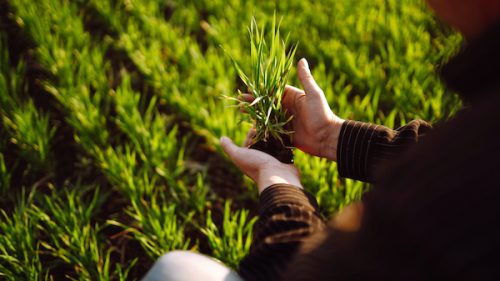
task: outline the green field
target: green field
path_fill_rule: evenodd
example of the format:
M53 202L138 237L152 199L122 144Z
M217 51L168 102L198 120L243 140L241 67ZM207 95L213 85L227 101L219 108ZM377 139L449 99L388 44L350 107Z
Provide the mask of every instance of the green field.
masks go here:
M234 93L243 86L222 47L230 52L246 70L250 67L248 30L253 15L260 23L272 19L274 13L283 18L282 32L290 34L290 41L299 41L296 60L307 57L317 82L323 89L334 112L342 118L373 122L393 127L415 118L436 122L449 118L460 106L458 99L446 91L436 75L438 67L455 53L463 38L438 22L421 0L265 1L228 0L0 0L0 280L139 280L160 255L176 248L206 253L234 268L248 250L256 211L257 193L255 187L225 157L218 143L219 137L226 135L241 143L251 125L238 123L241 114L220 97ZM296 152L295 160L301 172L303 185L316 196L325 219L348 203L359 199L368 185L339 177L335 164ZM293 69L291 85L300 85Z

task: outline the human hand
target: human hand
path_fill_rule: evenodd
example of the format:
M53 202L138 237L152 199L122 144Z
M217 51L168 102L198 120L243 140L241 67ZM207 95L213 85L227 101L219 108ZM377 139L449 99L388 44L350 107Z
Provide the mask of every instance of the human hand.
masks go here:
M299 149L314 156L324 157L330 160L336 161L336 151L341 128L344 120L335 115L331 110L324 94L320 87L316 83L309 69L308 63L305 59L301 59L297 66L297 73L304 90L299 89L291 86L286 86L282 101L282 105L293 117L292 121L293 133L292 137L293 145ZM244 94L243 98L248 101L254 100L250 94Z
M223 149L233 162L239 169L253 180L257 185L259 194L268 187L274 184L290 184L302 188L300 181L300 177L298 169L292 164L284 164L268 154L254 149L247 148L248 143L252 133L250 132L244 147L240 147L236 145L228 137L222 137L220 141Z

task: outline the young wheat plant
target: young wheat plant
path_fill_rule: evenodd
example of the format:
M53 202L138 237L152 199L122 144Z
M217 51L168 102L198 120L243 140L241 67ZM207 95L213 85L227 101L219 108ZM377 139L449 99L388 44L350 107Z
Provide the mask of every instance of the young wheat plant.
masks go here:
M255 99L250 102L231 97L227 98L238 102L238 107L243 108L247 112L247 116L254 125L256 129L256 133L252 141L254 143L261 141L268 141L271 137L278 140L284 145L283 135L289 136L293 132L286 128L286 124L290 121L292 117L288 115L286 111L282 106L281 101L297 48L298 42L289 46L288 41L288 34L283 41L280 31L281 19L278 23L274 14L271 29L266 31L266 24L260 30L254 17L249 28L249 34L251 50L251 69L250 76L246 75L236 60L230 54L229 56L239 76ZM241 95L240 90L237 94Z

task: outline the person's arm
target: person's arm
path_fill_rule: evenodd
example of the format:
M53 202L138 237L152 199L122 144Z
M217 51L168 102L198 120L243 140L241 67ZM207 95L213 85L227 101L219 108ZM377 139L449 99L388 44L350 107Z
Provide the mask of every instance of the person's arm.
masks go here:
M238 147L227 138L223 138L221 142L223 149L240 169L256 182L260 194L259 201L259 219L254 230L254 237L249 254L242 260L239 266L239 273L246 281L259 280L280 280L282 274L288 271L288 265L301 253L309 246L303 243L317 243L320 239L310 239L311 235L323 233L326 227L318 211L318 206L314 196L303 190L301 185L298 171L294 165L284 164L272 157L262 152L244 147ZM370 180L372 165L359 171L355 168L364 167L361 163L376 165L377 161L381 163L394 158L406 148L417 141L419 137L431 127L424 122L416 120L397 130L392 130L386 127L351 121L345 121L339 133L338 152L339 170L341 175ZM362 206L358 205L348 216L338 217L335 228L345 231L351 231L356 227L362 213Z
M338 139L336 154L338 169L340 176L373 183L376 182L376 170L398 159L398 157L419 141L425 134L431 130L432 126L422 120L414 120L403 126L395 130L379 125L348 120L342 125Z
M281 275L286 271L288 265L297 253L303 241L308 238L311 234L324 230L325 226L319 215L318 206L314 197L305 191L295 186L283 184L271 186L261 193L259 203L259 219L254 230L254 239L249 253L241 262L239 268L239 273L246 281L259 280L280 280Z
M306 60L301 58L297 66L297 73L304 90L290 86L286 87L282 103L284 108L292 115L293 139L294 146L309 154L338 162L340 175L344 177L370 182L375 182L375 172L377 168L397 159L400 155L414 144L432 127L422 120L415 120L396 130L393 130L383 126L341 119L332 112L324 94L313 78ZM251 95L243 95L246 100L254 99Z
M254 230L254 237L249 255L240 263L239 273L246 280L278 280L279 276L285 271L288 264L296 254L302 242L311 234L324 229L324 224L319 215L317 202L312 195L303 190L297 168L291 164L283 164L273 157L261 151L237 146L229 138L221 138L221 144L223 149L235 164L248 176L254 180L257 185L260 194L259 203L259 219Z

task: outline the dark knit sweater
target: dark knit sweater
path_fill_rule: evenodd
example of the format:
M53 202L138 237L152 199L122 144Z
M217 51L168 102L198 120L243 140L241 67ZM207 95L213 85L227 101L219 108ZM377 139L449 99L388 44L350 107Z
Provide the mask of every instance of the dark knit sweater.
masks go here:
M290 185L277 185L267 188L260 196L259 217L250 253L240 264L240 274L246 280L425 280L433 279L448 280L500 280L500 181L496 174L500 172L500 70L500 26L496 26L468 45L442 69L442 77L449 87L460 94L467 105L455 118L430 130L430 125L416 119L398 130L349 120L342 126L337 153L338 169L342 176L374 183L375 185L362 199L364 210L359 230L347 233L322 222L315 199L307 192Z

